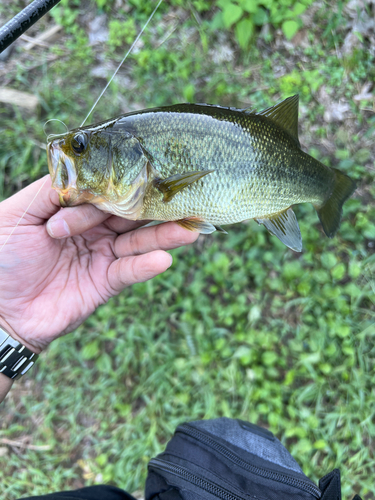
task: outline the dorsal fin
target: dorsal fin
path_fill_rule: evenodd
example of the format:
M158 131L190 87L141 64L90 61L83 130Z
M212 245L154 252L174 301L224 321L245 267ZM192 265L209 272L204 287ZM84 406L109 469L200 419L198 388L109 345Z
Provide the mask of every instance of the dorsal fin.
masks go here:
M300 147L298 136L298 111L299 95L297 94L290 97L277 104L262 111L256 114L265 116L270 119L281 127L289 133L296 141L299 147Z

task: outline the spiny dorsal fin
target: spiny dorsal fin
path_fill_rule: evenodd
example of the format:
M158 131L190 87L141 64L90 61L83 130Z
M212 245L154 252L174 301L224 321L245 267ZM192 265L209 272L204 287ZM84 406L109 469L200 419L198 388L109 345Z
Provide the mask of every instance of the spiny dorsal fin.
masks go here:
M290 208L276 214L260 219L255 219L259 224L263 224L271 234L276 236L288 247L297 252L302 252L302 239L297 219L291 207Z
M290 97L277 104L258 113L257 114L265 116L270 119L281 127L289 133L296 141L300 147L298 136L298 111L299 95L297 94Z
M191 184L197 181L206 175L215 171L213 170L207 170L205 171L196 171L186 172L182 174L176 174L169 177L165 179L156 179L153 181L154 185L157 189L163 193L163 202L169 202L173 197L176 194Z

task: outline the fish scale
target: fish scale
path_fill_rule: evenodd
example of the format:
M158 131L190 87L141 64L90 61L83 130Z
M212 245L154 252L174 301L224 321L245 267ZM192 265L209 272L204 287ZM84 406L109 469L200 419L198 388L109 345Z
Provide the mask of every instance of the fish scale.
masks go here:
M340 224L343 203L355 191L355 183L346 175L335 169L329 168L302 151L298 138L298 95L289 98L259 113L204 104L182 104L134 112L97 124L70 131L63 138L48 143L47 152L53 187L59 192L62 205L67 206L88 202L105 211L133 220L175 221L183 227L205 233L211 233L222 225L254 218L293 250L301 251L302 241L297 220L291 207L295 204L309 202L315 206L326 234L332 238Z
M296 187L300 173L299 164L310 159L295 143L288 133L266 122L262 116L229 111L234 117L227 118L222 109L212 108L212 116L196 114L203 108L193 105L167 107L160 111L132 115L121 120L118 125L136 136L153 158L153 164L163 178L187 170L216 170L177 194L168 204L162 203L160 192L154 189L145 197L142 218L166 220L191 216L202 217L213 224L228 224L279 212L294 203L309 201L316 203L323 200L330 188L326 181L324 191L316 168L308 177L303 176L296 199ZM182 162L176 163L176 158L160 146L174 141L180 146ZM323 166L324 173L331 173ZM308 182L312 176L314 182ZM202 109L207 112L207 105ZM273 142L272 136L278 137Z

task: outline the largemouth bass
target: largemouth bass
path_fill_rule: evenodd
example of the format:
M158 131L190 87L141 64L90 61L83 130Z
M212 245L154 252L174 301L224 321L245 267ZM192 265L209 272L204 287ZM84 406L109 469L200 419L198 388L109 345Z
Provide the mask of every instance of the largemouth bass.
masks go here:
M70 206L91 203L102 210L132 220L175 221L185 228L207 234L222 229L221 225L255 219L294 251L302 251L301 233L291 205L310 201L316 209L326 235L332 238L339 228L343 204L355 190L355 184L348 176L319 162L301 150L298 135L298 94L260 112L249 111L202 104L181 104L129 113L104 122L73 130L47 144L49 170L52 178L52 186L59 193L61 206Z

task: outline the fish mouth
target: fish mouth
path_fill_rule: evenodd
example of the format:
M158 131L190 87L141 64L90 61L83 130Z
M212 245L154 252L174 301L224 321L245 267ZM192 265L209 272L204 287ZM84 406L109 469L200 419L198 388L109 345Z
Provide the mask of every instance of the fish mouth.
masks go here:
M72 158L65 153L62 148L66 144L64 139L59 140L57 139L47 144L47 157L49 173L50 173L52 181L52 188L58 192L60 204L62 207L66 207L79 205L88 201L94 196L91 193L83 192L77 188L77 171L74 158Z

